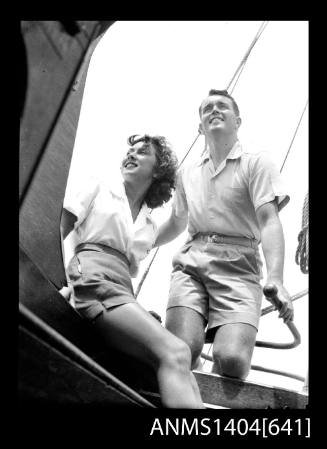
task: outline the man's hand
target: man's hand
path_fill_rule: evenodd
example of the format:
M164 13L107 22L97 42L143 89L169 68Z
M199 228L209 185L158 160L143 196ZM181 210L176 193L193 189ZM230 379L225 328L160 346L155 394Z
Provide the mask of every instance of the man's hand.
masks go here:
M294 316L294 307L292 302L291 297L285 288L282 284L282 283L274 281L267 281L267 284L273 284L276 286L277 290L277 296L280 301L282 304L282 306L279 312L279 318L282 318L284 321L286 323L293 320Z

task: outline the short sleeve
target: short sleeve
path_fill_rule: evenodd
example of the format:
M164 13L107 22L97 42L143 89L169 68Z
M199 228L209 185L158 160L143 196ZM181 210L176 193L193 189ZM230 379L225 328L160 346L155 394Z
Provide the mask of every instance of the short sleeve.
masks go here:
M67 192L66 192L63 204L63 208L74 214L77 218L77 221L75 223L75 228L79 226L83 222L87 215L91 205L99 190L99 181L95 177L91 177L81 183L78 189L71 189Z
M250 163L249 191L255 210L264 204L272 201L276 198L279 212L288 202L290 198L286 191L284 182L277 167L266 152L255 154Z
M173 199L172 208L173 212L176 217L181 218L188 214L188 206L183 184L183 177L182 173L183 173L180 169L177 174L176 185L176 187Z

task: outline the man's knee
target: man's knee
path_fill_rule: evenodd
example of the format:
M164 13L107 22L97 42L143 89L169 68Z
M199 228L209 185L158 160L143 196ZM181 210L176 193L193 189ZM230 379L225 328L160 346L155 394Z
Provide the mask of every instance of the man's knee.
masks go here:
M202 316L196 312L190 309L182 307L176 307L167 311L165 326L172 334L187 344L191 352L192 362L192 367L195 366L201 354L204 342L204 320Z
M250 370L251 358L247 352L248 351L238 351L230 349L229 351L223 351L218 349L213 351L213 359L216 370L222 375L243 379L246 378Z

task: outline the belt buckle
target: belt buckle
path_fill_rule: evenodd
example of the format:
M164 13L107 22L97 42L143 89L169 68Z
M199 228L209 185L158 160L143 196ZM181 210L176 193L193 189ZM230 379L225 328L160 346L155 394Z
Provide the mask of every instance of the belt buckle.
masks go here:
M214 234L210 236L210 241L213 243L221 243L222 241L222 237L216 234Z

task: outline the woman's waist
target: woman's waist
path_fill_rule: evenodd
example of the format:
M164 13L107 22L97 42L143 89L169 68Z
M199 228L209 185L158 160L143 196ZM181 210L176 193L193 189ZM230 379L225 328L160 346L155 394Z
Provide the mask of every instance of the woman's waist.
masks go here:
M74 253L77 254L83 251L94 251L103 252L107 254L116 256L129 266L130 262L127 256L124 252L106 244L101 243L87 242L82 242L84 243L79 243L75 248Z

